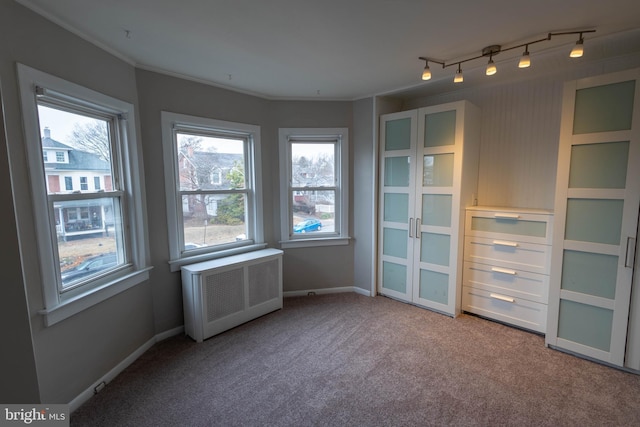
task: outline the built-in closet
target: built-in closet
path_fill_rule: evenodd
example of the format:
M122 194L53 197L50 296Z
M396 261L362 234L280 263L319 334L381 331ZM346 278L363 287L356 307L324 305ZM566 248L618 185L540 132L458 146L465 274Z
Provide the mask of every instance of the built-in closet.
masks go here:
M546 343L550 346L587 356L617 366L640 370L640 294L636 253L640 195L640 69L627 71L569 82L565 85L556 184L555 211Z
M441 105L382 115L380 119L380 158L378 257L378 293L454 316L460 313L465 207L475 204L477 187L479 142L479 109L469 102L460 101Z

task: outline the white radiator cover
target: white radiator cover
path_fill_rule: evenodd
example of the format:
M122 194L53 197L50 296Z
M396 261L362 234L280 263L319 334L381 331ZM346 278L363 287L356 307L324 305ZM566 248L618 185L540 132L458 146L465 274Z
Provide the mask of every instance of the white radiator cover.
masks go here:
M282 284L282 251L275 249L266 249L213 260L207 261L181 267L185 333L198 342L268 313L282 308L283 301Z

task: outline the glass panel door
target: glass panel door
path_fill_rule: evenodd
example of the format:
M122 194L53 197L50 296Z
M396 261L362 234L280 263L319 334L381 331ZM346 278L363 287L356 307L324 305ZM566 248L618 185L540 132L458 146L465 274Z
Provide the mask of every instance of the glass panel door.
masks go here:
M623 367L627 329L640 196L640 152L636 133L632 132L633 102L637 89L633 80L583 87L576 81L571 91L565 91L565 105L574 105L572 121L565 109L559 157L556 211L561 220L554 231L554 258L552 262L552 288L550 302L550 325L547 343Z
M381 135L381 183L379 246L379 277L380 283L378 290L381 294L411 302L412 288L412 265L414 218L415 202L413 198L414 189L413 178L415 174L415 161L412 161L415 149L417 116L415 112L404 112L383 116L380 123Z

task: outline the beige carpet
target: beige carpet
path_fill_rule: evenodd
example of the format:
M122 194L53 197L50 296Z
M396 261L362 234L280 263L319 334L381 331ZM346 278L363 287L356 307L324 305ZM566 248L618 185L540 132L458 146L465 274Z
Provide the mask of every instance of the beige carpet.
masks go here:
M268 315L198 344L183 336L173 337L154 346L101 392L72 414L71 426L425 426L429 425L534 426L640 426L640 376L593 363L545 347L543 337L465 314L455 319L382 297L371 298L353 294L285 298L283 310Z

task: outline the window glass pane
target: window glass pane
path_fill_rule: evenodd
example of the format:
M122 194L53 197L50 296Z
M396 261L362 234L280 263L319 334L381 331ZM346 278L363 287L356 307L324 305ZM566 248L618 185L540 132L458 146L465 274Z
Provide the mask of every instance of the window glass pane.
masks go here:
M208 195L200 194L182 195L184 250L191 250L203 247L230 243L247 239L246 200L245 195L241 193L227 194Z
M383 228L383 254L400 258L406 259L407 257L408 234L407 230L402 230L390 228Z
M616 256L567 250L565 250L563 260L562 271L561 288L567 290L611 299L615 299L615 292L617 277L618 257Z
M384 288L403 293L406 293L407 277L407 267L399 264L383 261L382 271L383 269L382 285Z
M454 154L439 154L437 155L425 155L423 158L423 186L438 186L449 187L453 185Z
M447 145L455 145L456 110L453 110L430 114L425 115L425 124L424 147L431 147Z
M607 309L584 304L568 300L561 299L560 302L558 328L558 337L608 352L610 349L613 320L613 311Z
M335 232L335 203L336 193L333 189L323 191L294 191L292 203L293 209L293 234L299 234L314 232L331 233Z
M38 105L38 111L41 128L41 143L43 149L56 150L56 162L47 162L45 169L46 180L50 182L63 171L68 175L71 170L74 175L65 177L65 192L74 191L72 181L75 175L77 186L75 190L89 191L88 179L101 176L111 178L112 172L109 121L61 110L47 105ZM59 188L55 192L49 185L48 194L61 192Z
M246 188L246 182L244 170L245 164L245 139L225 137L214 137L203 135L198 135L176 132L178 158L179 182L181 191L198 190L217 190L240 189Z
M629 142L616 142L592 144L576 145L572 146L571 154L569 184L569 188L625 188L626 182Z
M450 240L450 236L445 234L427 233L422 232L421 235L421 254L420 258L421 262L436 264L444 266L449 266Z
M292 187L319 187L324 186L331 187L335 186L335 143L291 143L291 150L292 172Z
M546 237L546 222L542 221L533 221L505 218L494 218L472 217L471 224L471 229L477 231L512 234L528 236L541 237Z
M635 86L635 80L617 83L581 89L576 92L573 134L580 134L631 129Z
M411 118L404 118L386 122L385 131L385 150L388 151L394 150L409 149L411 144Z
M53 206L56 228L60 268L63 290L101 274L124 263L125 258L122 219L119 198L107 198L56 202Z

